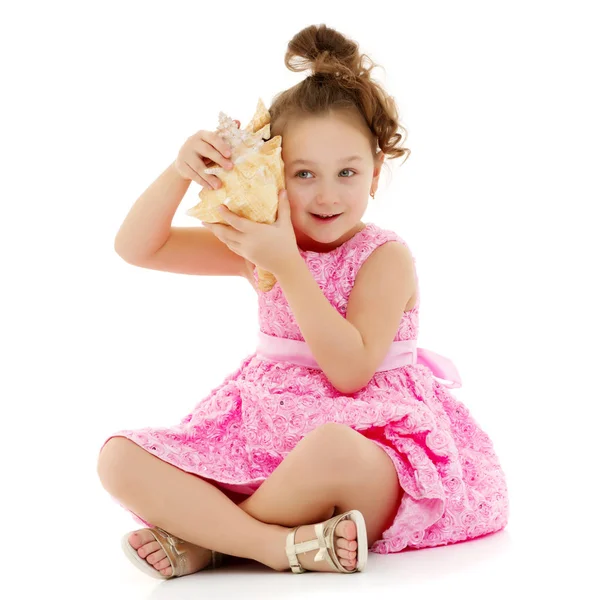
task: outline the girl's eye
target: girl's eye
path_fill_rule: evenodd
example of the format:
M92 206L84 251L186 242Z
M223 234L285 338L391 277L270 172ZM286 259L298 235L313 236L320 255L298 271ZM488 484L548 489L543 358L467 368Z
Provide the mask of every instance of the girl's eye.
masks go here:
M354 173L356 173L354 170L345 168L341 171L340 172L340 173L344 171L350 171ZM296 174L296 178L300 173L309 173L309 172L305 170L304 171L300 171ZM306 179L308 178L300 177L300 179ZM350 178L348 177L342 177L345 178Z

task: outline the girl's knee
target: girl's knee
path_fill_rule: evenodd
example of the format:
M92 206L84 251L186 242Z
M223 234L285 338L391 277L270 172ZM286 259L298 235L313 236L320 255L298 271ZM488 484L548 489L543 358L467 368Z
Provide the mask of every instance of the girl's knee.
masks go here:
M117 436L108 440L101 450L98 458L97 469L97 473L104 488L110 493L114 493L126 482L131 479L132 456L141 449L137 444L124 437Z
M339 476L348 476L355 479L365 473L374 476L392 479L396 477L395 467L391 459L381 447L370 439L359 432L345 425L336 423L326 423L311 432L310 451L317 467L336 471Z
M361 435L346 425L335 423L328 423L320 426L305 436L303 441L306 453L315 469L330 471L342 476L347 472L351 472L363 451L362 444L370 440L363 440Z
M306 444L313 447L315 452L329 451L334 452L342 445L346 445L348 438L348 427L334 422L321 425L310 432L305 436Z
M329 440L332 442L339 443L352 437L357 434L352 428L346 425L334 422L329 422L319 426L308 434L310 436L318 436L323 439Z
M360 446L364 439L362 435L350 427L339 423L332 422L321 425L308 435L314 435L318 443L327 448L332 449L342 449L345 456Z

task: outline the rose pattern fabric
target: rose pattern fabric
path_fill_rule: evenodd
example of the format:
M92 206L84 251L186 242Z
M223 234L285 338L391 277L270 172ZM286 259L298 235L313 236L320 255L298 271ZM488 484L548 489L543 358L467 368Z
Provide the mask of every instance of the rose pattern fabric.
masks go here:
M404 495L392 524L370 548L373 552L384 553L449 544L472 539L501 530L507 525L509 509L506 479L490 439L464 405L420 363L376 373L366 387L351 395L343 395L331 385L321 370L258 358L254 352L176 424L171 426L121 430L110 435L126 437L159 458L187 472L206 479L225 491L252 494L308 432L329 421L348 425L379 445L394 463ZM326 298L345 318L348 299L360 267L376 248L391 240L407 245L396 233L368 222L362 231L330 253L300 252ZM278 282L268 293L257 292L259 329L270 335L305 341ZM394 340L417 340L419 325L419 298L415 306L403 316ZM143 526L152 525L131 512L133 518Z

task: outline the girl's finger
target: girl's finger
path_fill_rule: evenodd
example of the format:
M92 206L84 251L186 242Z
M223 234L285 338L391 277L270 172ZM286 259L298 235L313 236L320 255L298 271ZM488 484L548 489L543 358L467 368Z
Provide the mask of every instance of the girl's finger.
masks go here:
M193 168L187 161L183 161L183 164L181 165L182 169L189 173L189 177L194 181L203 187L207 187L212 189L210 182Z

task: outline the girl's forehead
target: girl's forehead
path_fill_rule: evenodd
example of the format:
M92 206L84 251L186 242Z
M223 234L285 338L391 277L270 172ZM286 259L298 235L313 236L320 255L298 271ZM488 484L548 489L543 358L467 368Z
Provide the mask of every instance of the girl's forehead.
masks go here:
M354 119L329 116L327 117L304 117L298 120L293 119L288 122L282 135L282 148L302 154L313 151L317 153L323 148L327 148L327 155L332 152L341 157L370 151L370 140L365 134L369 132Z
M370 152L367 140L335 139L321 139L323 140L300 141L288 140L287 144L282 142L282 157L287 164L302 163L310 166L353 162L358 165L367 160Z
M347 162L351 159L359 165L361 161L366 161L371 154L370 141L354 117L347 114L321 116L305 116L290 119L287 123L282 136L282 156L287 165L304 163L308 166L331 165Z
M286 134L294 136L310 134L317 135L321 132L325 132L334 129L339 132L360 133L360 128L358 122L353 118L330 115L329 116L311 117L304 117L297 119L290 119L287 124L286 130Z

